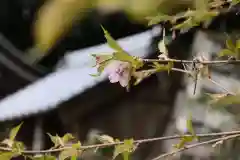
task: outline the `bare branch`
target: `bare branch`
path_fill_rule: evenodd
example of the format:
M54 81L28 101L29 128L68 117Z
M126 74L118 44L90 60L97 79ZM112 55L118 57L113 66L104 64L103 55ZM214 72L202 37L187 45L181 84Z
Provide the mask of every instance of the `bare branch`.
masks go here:
M144 143L148 143L156 141L161 141L165 140L178 139L184 137L182 136L189 137L187 136L192 137L192 135L176 135L172 136L160 137L145 139L135 140L134 143L139 145ZM67 147L63 147L55 149L39 150L41 151L31 150L26 150L22 151L22 154L38 154L55 153L60 152L64 150L70 149L73 147L69 146L65 146ZM196 136L200 138L206 137L210 137L227 136L234 136L236 137L240 135L240 131L231 131L229 132L210 133L204 134L196 134ZM80 149L81 150L93 149L98 148L103 148L111 146L119 145L125 143L122 141L113 143L108 143L92 145L81 146ZM12 149L8 147L0 147L0 151L12 152ZM223 140L223 138L219 138L217 139ZM215 140L214 142L218 141L215 139L214 139ZM173 152L172 154L174 154Z
M196 63L207 65L222 64L240 64L240 60L221 60L205 61L200 61L196 62L193 60L186 60L170 59L163 60L159 59L142 59L143 61L147 63L152 62L167 63L171 62L176 63L181 63L185 64L194 63L198 64Z
M240 134L235 134L237 135L232 135L220 138L218 138L202 142L186 146L183 147L183 148L173 151L169 153L163 154L157 157L156 157L153 159L151 160L157 160L168 157L168 156L172 156L175 155L175 154L183 151L186 150L197 147L203 145L214 143L215 143L219 141L223 141L235 138L240 136Z

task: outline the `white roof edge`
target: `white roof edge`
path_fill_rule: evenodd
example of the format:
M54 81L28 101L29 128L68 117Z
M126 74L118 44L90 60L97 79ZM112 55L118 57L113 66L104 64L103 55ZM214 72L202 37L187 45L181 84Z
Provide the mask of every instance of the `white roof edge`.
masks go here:
M28 115L38 113L42 111L46 111L55 107L63 102L68 100L73 97L87 89L92 87L107 78L103 75L99 77L93 77L88 74L96 73L96 68L91 68L92 64L92 60L90 54L96 53L109 52L113 51L105 44L92 47L70 53L64 58L65 64L59 69L55 72L50 74L23 88L0 101L0 121L2 121L25 116ZM147 31L142 33L131 36L118 40L119 44L127 51L132 55L137 56L144 57L148 55L148 47L150 46L152 35L152 31Z

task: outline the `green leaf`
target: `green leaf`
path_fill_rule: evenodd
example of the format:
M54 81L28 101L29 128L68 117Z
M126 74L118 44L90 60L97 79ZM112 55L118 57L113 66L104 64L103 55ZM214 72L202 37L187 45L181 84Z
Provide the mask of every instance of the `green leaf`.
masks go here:
M232 38L227 38L226 43L227 50L228 49L233 51L234 49L235 51L235 47L232 40L230 39Z
M56 144L57 142L56 137L51 135L52 134L48 133L47 134L50 138L53 143Z
M168 51L165 44L164 37L163 40L162 40L158 43L158 47L159 51L167 56L168 56Z
M62 139L64 144L68 143L69 141L74 139L73 135L69 133L68 133L66 134L62 137Z
M198 10L208 10L208 4L209 0L195 0L195 8Z
M134 58L131 56L127 54L125 54L121 52L114 52L113 54L113 58L116 60L128 62L132 63L130 62L134 62Z
M78 142L72 145L72 147L76 149L80 149L81 147L81 142L79 140Z
M126 53L117 43L111 36L108 32L107 29L106 31L102 25L101 27L104 33L104 35L106 39L109 46L113 49L119 52Z
M105 67L112 61L107 61L103 63L97 68L98 73L100 74L104 71Z
M24 142L14 142L12 146L12 151L15 153L21 154L21 153L25 148L24 144L22 143Z
M223 51L222 49L218 55L219 57L226 56L236 56L236 53L228 49L223 49Z
M47 133L54 145L54 147L64 146L63 140L57 135L55 136L50 135L52 134Z
M59 160L64 160L73 156L77 157L79 153L79 151L77 149L73 148L69 149L67 149L62 151L61 153L60 151Z
M172 68L173 68L174 64L173 62L168 62L168 73L169 75Z
M190 114L189 117L187 120L187 128L190 133L195 136L195 134L192 123L192 117Z
M92 54L92 56L96 59L96 63L95 66L92 67L94 67L99 64L101 64L107 61L110 61L113 57L113 55L111 54Z
M11 148L13 145L14 141L13 141L9 139L5 139L0 143L5 144Z
M23 123L24 122L21 123L17 126L12 129L11 130L9 135L9 139L12 141L14 141L19 130Z
M133 152L135 147L134 144L134 140L132 139L128 139L130 140L124 140L124 144L116 145L115 148L113 156L113 159L115 159L118 155L123 154L123 156L126 160L129 156L130 155L125 153L125 152L129 153Z
M152 17L147 17L147 19L149 22L148 21L148 26L154 25L164 21L168 21L172 19L172 17L168 15L160 14L159 15Z
M102 135L97 137L100 142L103 143L114 143L115 141L113 140L115 139L107 135Z
M127 62L131 63L131 66L136 69L138 69L142 67L143 65L143 61L139 58L130 56L130 55L122 53L123 52L114 52L113 55L113 59L116 60Z
M194 22L192 18L188 18L188 19L181 23L174 26L173 29L189 29L193 27L199 25L195 22Z
M175 148L179 149L183 148L186 143L191 142L193 141L195 137L193 136L185 136L181 137L181 138L179 143L174 145Z
M29 157L30 158L33 160L56 160L57 158L53 156L49 155L43 155L39 156Z
M72 156L71 159L72 160L77 160L77 157L76 156Z
M154 67L157 71L156 72L164 71L168 71L169 74L171 70L171 69L173 66L173 62L170 62L166 65L161 64L157 62L153 62L154 65L151 67Z
M102 74L100 73L98 73L96 74L89 74L90 76L94 77L98 77Z
M236 42L236 48L239 49L240 49L240 40L239 38Z
M142 66L143 64L143 62L139 60L141 59L134 58L131 56L118 45L118 44L105 29L101 26L104 32L105 37L107 40L109 46L117 52L115 52L113 53L113 57L116 61L117 60L123 61L130 62L134 68L138 68Z
M103 71L108 64L110 63L113 58L113 57L112 53L111 55L100 55L92 54L92 56L96 58L96 65L93 67L97 67L95 66L99 67L97 68L98 74L90 74L90 75L95 77L100 76Z
M12 157L14 157L14 153L10 152L3 152L1 153L0 154L0 159L3 160L11 160Z
M49 155L45 155L44 158L44 160L56 160L57 158L53 156Z
M126 152L126 151L122 153L123 159L125 160L129 160L129 156L130 156L129 152Z
M156 73L157 70L155 69L151 69L153 70L143 70L135 72L133 72L133 76L135 77L136 81L135 80L134 85L137 85L144 79L155 73Z

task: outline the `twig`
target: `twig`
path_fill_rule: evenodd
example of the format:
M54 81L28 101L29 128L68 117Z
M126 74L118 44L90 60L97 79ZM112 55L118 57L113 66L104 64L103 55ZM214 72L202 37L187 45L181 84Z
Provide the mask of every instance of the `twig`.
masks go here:
M233 93L224 87L220 84L213 80L214 79L209 78L210 81L219 87L224 90L229 94L231 95L235 95L237 94Z
M185 73L190 75L192 73L189 71L177 68L171 68L172 71L176 71Z
M186 60L170 59L165 60L155 59L141 59L145 62L153 62L166 63L170 62L177 63L186 63L184 64L192 63L209 65L220 64L240 64L240 60L221 60L205 61L200 61L196 62L192 60Z
M136 144L149 143L155 141L168 140L173 139L177 139L182 137L184 136L188 137L186 136L192 137L192 135L177 135L173 136L160 137L145 139L135 140L134 143ZM40 154L53 153L60 152L64 150L70 149L73 147L69 146L65 146L67 147L63 147L55 149L39 150L41 151L33 150L25 150L21 152L24 154ZM195 135L200 138L207 137L227 136L231 135L235 135L235 136L240 134L240 130L238 131L223 132L217 133L197 134ZM125 143L122 141L121 142L109 143L100 144L92 145L81 146L80 149L80 150L84 150L97 148L101 148L118 145ZM12 149L8 147L0 147L0 151L12 152Z
M171 156L175 154L183 151L189 149L197 147L203 145L214 143L216 143L216 142L230 139L235 138L240 136L240 134L235 134L237 135L232 135L225 137L214 139L198 143L186 146L183 148L173 151L169 153L163 154L157 157L156 157L153 159L151 160L157 160L168 157L169 156Z

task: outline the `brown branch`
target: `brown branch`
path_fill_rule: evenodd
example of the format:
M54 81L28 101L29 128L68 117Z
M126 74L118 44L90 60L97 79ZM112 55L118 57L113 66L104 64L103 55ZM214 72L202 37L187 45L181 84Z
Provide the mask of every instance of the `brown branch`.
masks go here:
M217 82L210 78L209 79L212 83L216 85L227 92L228 93L226 94L235 95L237 94L233 93L227 89Z
M192 137L192 135L176 135L174 136L170 136L153 138L136 140L135 139L134 143L139 145L143 143L149 143L155 141L167 140L174 139L178 139L184 136L187 136ZM63 147L55 149L39 150L41 151L31 150L25 150L21 152L24 154L40 154L53 153L60 152L64 150L70 149L73 147L69 146L65 146L67 147ZM196 134L196 136L200 138L207 137L227 136L235 136L240 134L240 131L231 131L229 132L209 133L205 134ZM101 148L118 145L125 143L122 141L120 142L110 143L91 145L82 146L81 145L80 150L84 150L97 148ZM12 152L12 149L8 147L0 147L0 151Z
M205 61L200 61L186 60L170 59L165 60L155 59L142 59L143 62L152 62L167 63L171 62L176 63L181 63L185 64L192 63L208 65L221 64L240 64L240 60L221 60Z
M203 145L214 143L218 142L219 141L224 141L230 139L235 138L240 136L240 134L235 134L237 135L232 135L225 137L214 139L198 143L186 146L183 148L173 151L169 153L163 154L157 157L156 157L153 159L151 160L157 160L168 157L169 156L173 156L175 154L183 151L186 150L197 147Z

